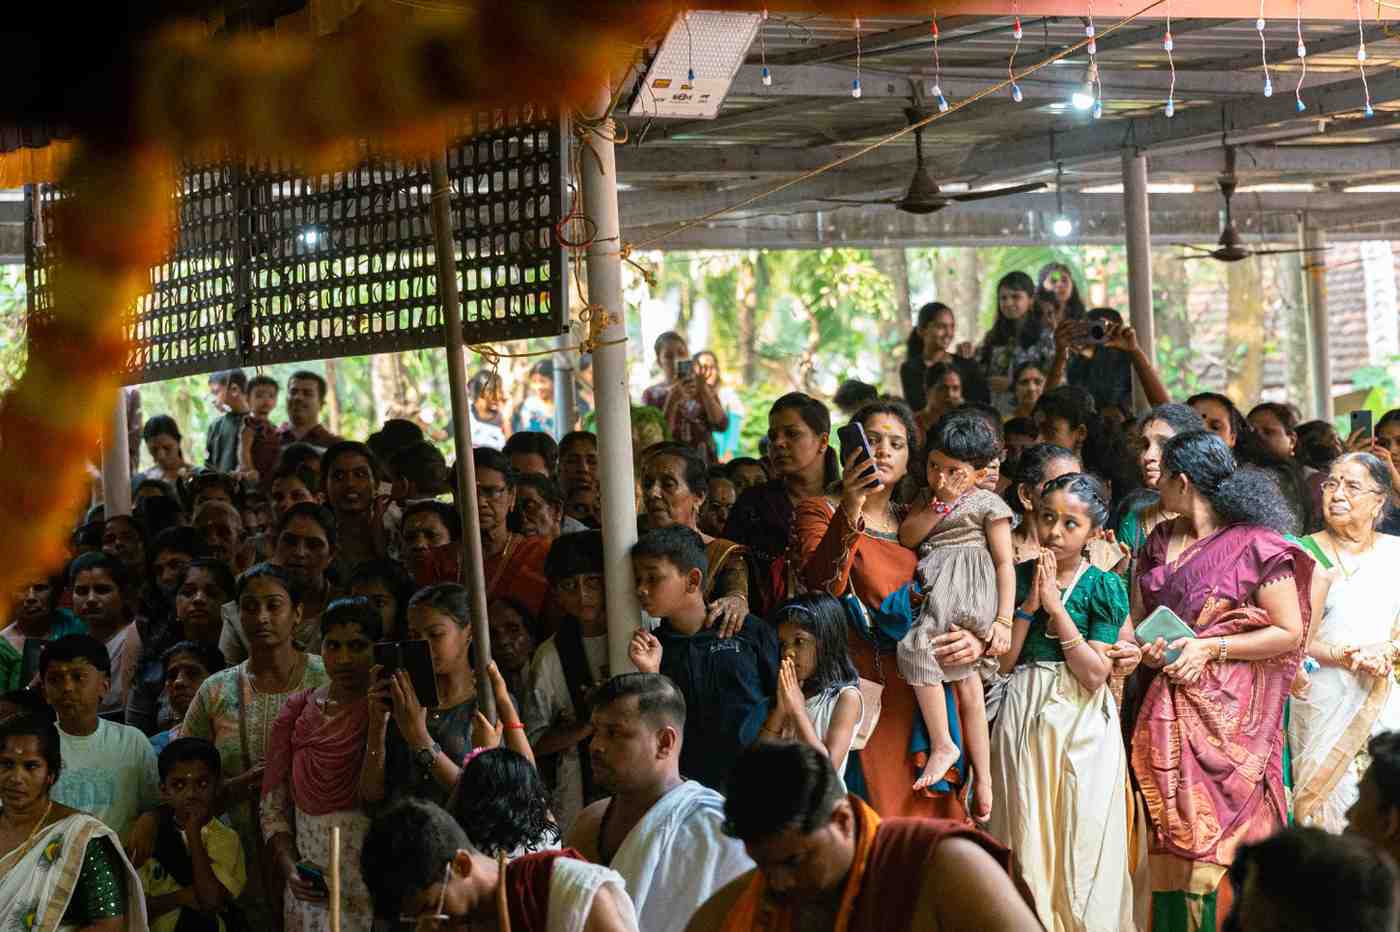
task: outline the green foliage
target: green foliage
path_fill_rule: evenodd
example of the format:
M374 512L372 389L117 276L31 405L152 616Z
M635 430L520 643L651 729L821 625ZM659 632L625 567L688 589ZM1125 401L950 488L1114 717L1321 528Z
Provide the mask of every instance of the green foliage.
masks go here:
M0 391L6 391L23 374L27 357L26 329L26 287L23 266L11 265L0 268Z

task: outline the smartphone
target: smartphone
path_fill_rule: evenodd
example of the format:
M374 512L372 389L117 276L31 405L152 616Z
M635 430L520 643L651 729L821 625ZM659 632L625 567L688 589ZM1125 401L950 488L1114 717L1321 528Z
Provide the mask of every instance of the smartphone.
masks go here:
M838 429L838 438L840 446L841 464L845 464L854 451L859 450L859 455L852 467L858 472L864 471L867 463L873 463L873 457L862 424L856 420ZM878 484L878 478L872 478L871 486Z
M1364 433L1367 439L1373 439L1374 434L1373 427L1373 414L1371 410L1364 409L1350 412L1350 435L1354 436L1359 432Z
M302 880L314 886L324 894L329 892L327 883L322 869L316 865L309 862L302 861L295 864L295 870Z
M407 672L420 704L429 709L434 708L440 704L429 644L426 640L380 641L374 645L374 662L382 667L381 676L390 676L400 670Z
M690 378L694 375L695 364L693 360L687 359L683 359L676 362L676 375L678 380Z

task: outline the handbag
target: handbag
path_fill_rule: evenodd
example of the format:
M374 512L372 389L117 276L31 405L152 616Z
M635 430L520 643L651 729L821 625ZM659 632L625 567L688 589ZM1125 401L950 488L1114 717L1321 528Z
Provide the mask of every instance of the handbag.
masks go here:
M863 702L863 712L861 720L852 738L851 749L859 751L865 747L878 724L882 706L883 683L859 676L857 684ZM873 632L873 626L867 608L854 593L849 592L840 599L847 612L863 632Z

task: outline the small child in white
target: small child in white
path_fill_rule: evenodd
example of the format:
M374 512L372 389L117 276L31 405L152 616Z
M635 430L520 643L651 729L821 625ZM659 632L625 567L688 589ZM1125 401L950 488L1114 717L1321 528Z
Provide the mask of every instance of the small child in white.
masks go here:
M918 576L925 595L921 614L899 645L897 655L900 672L913 686L930 739L930 756L913 789L920 790L937 782L957 760L959 751L950 734L943 684L951 683L957 698L972 775L974 818L984 822L991 814L989 731L982 683L975 663L951 667L940 664L933 653L933 639L960 627L988 643L987 655L998 656L1009 648L1015 593L1015 577L1010 509L998 496L977 486L989 464L1001 454L1001 441L988 421L972 411L954 411L941 417L928 436L927 487L899 528L900 543L919 552Z

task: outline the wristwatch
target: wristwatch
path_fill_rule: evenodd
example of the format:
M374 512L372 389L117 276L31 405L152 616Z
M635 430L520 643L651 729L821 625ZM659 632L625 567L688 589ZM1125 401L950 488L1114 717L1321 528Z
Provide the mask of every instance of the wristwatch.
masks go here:
M414 751L413 760L424 774L430 773L437 756L442 750L441 746L434 740L430 746L421 748Z

